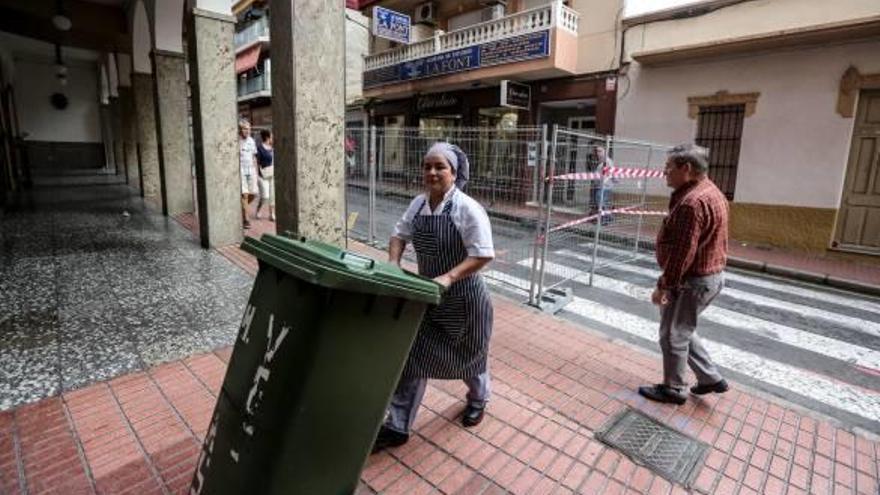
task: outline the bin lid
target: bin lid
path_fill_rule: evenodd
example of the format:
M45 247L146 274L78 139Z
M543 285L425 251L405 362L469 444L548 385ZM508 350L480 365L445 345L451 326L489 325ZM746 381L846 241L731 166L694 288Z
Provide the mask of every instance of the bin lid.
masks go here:
M249 237L243 241L241 248L267 263L293 276L323 287L387 296L393 296L433 304L439 304L443 289L441 285L430 279L408 271L390 263L382 262L320 241L291 238L277 235L264 234L259 240Z

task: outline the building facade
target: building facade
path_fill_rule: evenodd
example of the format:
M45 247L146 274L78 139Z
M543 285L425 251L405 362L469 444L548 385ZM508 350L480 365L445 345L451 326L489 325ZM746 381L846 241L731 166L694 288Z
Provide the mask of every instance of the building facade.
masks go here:
M254 129L272 129L271 93L271 46L269 30L269 0L240 0L233 5L233 12L236 17L235 45L236 55L237 98L239 115L251 122ZM361 119L363 61L368 41L369 22L357 9L358 1L350 0L346 2L346 101L350 116L356 119Z
M834 251L880 254L880 3L870 0L841 0L831 9L822 0L776 0L761 2L713 0L670 11L649 13L623 20L623 59L615 127L619 136L669 143L693 141L711 148L710 174L732 203L731 237L737 240L819 252Z
M364 95L372 124L387 127L415 127L437 131L449 127L495 127L555 124L607 133L614 132L617 59L608 57L616 35L615 18L623 2L536 0L433 2L396 0L362 1L362 12L369 17L377 6L409 15L413 22L409 44L399 44L373 36L364 74ZM528 98L516 105L502 105L502 81L518 82L528 88Z

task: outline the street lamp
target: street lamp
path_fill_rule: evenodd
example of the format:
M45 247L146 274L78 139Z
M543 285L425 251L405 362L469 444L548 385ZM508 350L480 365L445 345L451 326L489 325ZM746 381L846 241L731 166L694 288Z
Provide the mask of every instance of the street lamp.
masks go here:
M56 0L56 11L51 20L53 25L57 30L65 32L69 31L72 27L72 22L70 18L67 14L63 4L63 0Z

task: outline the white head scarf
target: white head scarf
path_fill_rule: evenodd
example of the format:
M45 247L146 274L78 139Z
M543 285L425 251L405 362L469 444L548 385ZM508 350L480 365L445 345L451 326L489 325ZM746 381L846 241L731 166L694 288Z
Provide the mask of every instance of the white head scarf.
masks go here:
M465 153L456 145L445 142L437 142L429 148L424 158L433 155L438 155L444 157L455 173L455 186L463 192L469 179L469 162Z

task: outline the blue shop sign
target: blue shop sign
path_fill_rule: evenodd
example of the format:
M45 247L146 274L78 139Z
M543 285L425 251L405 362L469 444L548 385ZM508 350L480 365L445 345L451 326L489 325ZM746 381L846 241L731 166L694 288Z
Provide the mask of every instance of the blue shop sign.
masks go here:
M549 56L549 31L543 31L518 36L408 61L390 66L364 72L364 87L368 88L401 82L467 71L479 68L545 57Z
M401 80L406 80L417 79L464 71L475 68L479 66L479 46L475 46L467 48L453 51L427 57L408 62L402 64L403 69L400 73Z
M409 16L389 9L377 6L373 10L373 34L380 37L406 44L409 44L410 38L410 28L411 24Z

